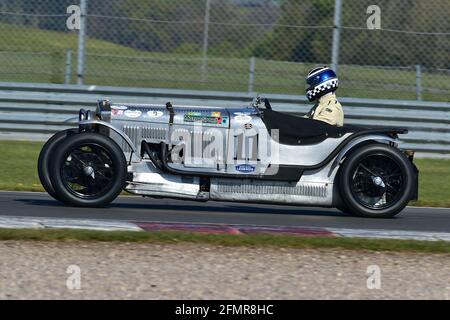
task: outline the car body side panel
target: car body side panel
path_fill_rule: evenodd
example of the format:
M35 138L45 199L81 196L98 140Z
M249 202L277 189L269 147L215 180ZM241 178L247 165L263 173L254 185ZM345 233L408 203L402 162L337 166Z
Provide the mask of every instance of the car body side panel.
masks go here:
M112 105L111 110L111 123L95 120L81 121L82 125L92 124L110 129L108 133L121 147L126 155L136 155L130 163L129 171L134 176L125 189L131 193L150 196L183 198L188 199L278 203L283 204L302 205L331 206L336 202L334 189L335 179L341 163L348 153L359 145L368 141L396 144L397 140L387 135L379 134L362 135L350 141L337 153L337 149L352 133L346 134L338 138L330 138L316 144L295 146L280 144L272 138L255 108L235 108L231 109L183 106L174 106L175 114L172 118L165 106L157 105L134 106L130 105ZM172 145L184 141L183 135L202 141L201 148L208 133L217 133L224 138L221 147L224 151L211 157L201 151L200 158L178 163L170 163L170 167L177 170L180 174L160 171L151 161L140 157L142 141L152 144L162 144ZM277 166L302 167L301 176L297 181L281 181L260 179L269 167L276 170ZM202 188L198 171L209 180L208 191ZM335 149L337 155L331 155ZM201 160L197 165L194 160Z

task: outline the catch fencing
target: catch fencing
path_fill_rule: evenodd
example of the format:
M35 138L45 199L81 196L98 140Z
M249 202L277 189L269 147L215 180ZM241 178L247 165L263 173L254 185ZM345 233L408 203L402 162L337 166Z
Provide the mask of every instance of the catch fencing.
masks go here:
M305 88L304 78L310 69L318 65L330 65L338 70L340 81L339 95L348 97L409 100L450 101L450 4L448 0L413 1L409 0L198 0L42 0L0 0L0 81L78 84L220 91L255 92L301 95Z

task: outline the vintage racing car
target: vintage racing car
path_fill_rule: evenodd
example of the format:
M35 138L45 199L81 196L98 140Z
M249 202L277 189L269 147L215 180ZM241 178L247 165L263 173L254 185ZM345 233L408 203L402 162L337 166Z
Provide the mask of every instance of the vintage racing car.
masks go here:
M96 112L80 110L78 128L60 131L47 141L39 155L38 168L41 183L51 196L68 205L86 207L99 207L108 205L124 190L135 195L205 201L209 200L281 204L303 206L335 207L350 214L367 217L392 217L401 211L409 201L418 197L418 171L413 162L414 152L398 148L398 134L406 134L408 130L401 128L367 128L348 125L337 127L318 121L274 111L267 99L258 96L247 106L230 108L157 105L113 104L106 100L99 101Z

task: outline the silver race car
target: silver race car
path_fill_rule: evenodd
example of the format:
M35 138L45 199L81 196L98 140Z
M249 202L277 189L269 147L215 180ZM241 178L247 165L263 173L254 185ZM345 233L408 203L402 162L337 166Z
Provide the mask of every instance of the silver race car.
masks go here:
M249 106L230 108L158 105L113 104L106 100L99 101L96 112L80 110L78 128L58 132L46 142L39 156L38 169L41 182L50 195L67 205L85 207L99 207L109 205L123 190L136 195L204 201L210 200L281 204L301 206L335 207L345 212L364 217L392 217L401 211L409 201L418 197L418 171L413 162L414 152L398 149L398 135L408 133L404 128L367 128L352 126L335 127L322 122L273 111L267 99L256 97Z

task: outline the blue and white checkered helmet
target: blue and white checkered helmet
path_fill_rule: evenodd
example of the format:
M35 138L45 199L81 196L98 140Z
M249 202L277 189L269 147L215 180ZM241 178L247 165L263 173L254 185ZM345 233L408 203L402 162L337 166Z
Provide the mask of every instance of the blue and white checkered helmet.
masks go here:
M333 70L325 66L316 68L310 71L306 79L307 84L306 95L309 101L314 101L318 99L324 95L331 92L335 92L338 88L338 79L336 74Z

